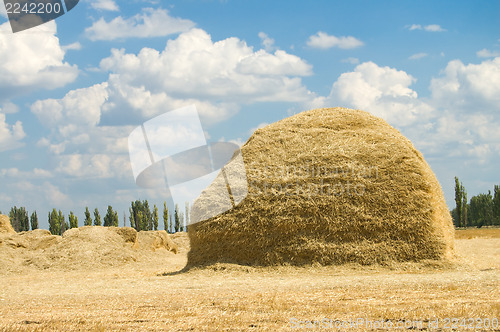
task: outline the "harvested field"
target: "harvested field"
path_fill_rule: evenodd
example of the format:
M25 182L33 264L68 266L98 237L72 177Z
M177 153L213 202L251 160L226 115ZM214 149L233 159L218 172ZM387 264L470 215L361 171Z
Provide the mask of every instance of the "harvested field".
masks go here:
M402 263L396 266L364 266L353 264L339 266L285 267L250 267L228 264L216 264L203 269L199 268L182 271L187 262L189 243L186 234L174 234L171 239L178 245L178 255L149 250L149 260L133 261L117 266L103 266L98 269L67 270L51 269L42 270L25 267L23 271L3 273L0 291L0 330L31 331L224 331L291 331L291 319L295 318L299 321L329 319L347 321L362 318L373 321L381 320L422 322L424 328L437 318L442 328L446 318L500 318L500 240L497 229L484 229L456 230L456 261L447 264L434 262ZM360 325L358 330L371 330L370 326Z

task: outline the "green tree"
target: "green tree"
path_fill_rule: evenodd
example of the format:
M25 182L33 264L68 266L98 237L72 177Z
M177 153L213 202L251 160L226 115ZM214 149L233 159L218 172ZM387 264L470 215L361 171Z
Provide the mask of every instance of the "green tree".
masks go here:
M130 216L131 227L135 228L137 231L146 230L153 230L154 226L153 213L149 208L149 204L147 200L142 201L136 200L135 202L131 202L131 206L129 210ZM142 212L142 215L139 219L139 212Z
M152 218L153 220L153 227L155 231L158 230L159 216L158 209L156 205L154 205L154 209Z
M462 227L466 227L468 226L467 221L467 208L468 204L467 199L467 193L464 186L461 183L462 199L462 203L461 208L462 206L461 220L461 224L464 226Z
M31 229L33 230L38 229L38 218L37 213L38 212L34 211L31 216L30 219Z
M65 221L65 217L59 209L58 216L60 224L60 231L59 235L62 235L66 230L70 228L68 223Z
M29 230L29 220L28 213L24 207L17 208L16 206L10 209L9 218L12 226L16 232L30 231Z
M131 206L129 209L130 218L129 216L130 223L130 227L136 229L136 225L134 212Z
M103 226L107 226L107 227L111 226L115 226L115 212L112 207L112 206L109 205L107 209L107 212L104 218L104 222Z
M69 219L69 227L72 228L78 228L78 219L76 215L71 211L68 217Z
M462 204L463 200L461 186L458 177L455 176L455 192L456 212L457 218L455 222L456 227L461 227L462 213Z
M488 194L480 194L472 197L470 201L469 211L469 215L471 220L475 226L480 227L493 224L493 198L490 191Z
M102 223L100 214L97 207L96 209L95 207L94 214L94 226L101 226Z
M90 226L92 225L92 221L91 214L88 207L86 207L85 215L84 226Z
M59 235L60 233L61 228L61 224L57 210L54 208L50 214L49 212L49 231L54 235Z
M494 188L493 207L493 220L495 225L500 225L500 187L499 185L495 185Z
M168 217L169 217L168 212L168 208L166 202L164 202L163 218L164 228L165 231L169 232L169 230L170 230L168 226L169 226Z
M175 204L174 214L175 222L174 232L179 232L180 228L180 217L179 213L178 204Z

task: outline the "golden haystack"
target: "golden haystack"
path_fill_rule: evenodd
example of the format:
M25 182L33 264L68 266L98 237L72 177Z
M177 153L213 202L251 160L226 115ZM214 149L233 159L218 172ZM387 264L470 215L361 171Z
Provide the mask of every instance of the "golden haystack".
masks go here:
M142 231L138 233L135 229L127 227L86 226L67 230L62 236L51 234L48 230L38 229L26 232L0 232L0 274L13 272L20 273L28 268L43 269L82 270L97 269L123 265L133 262L142 262L154 259L169 259L171 255L177 253L177 246L165 231ZM0 218L0 229L12 229L9 218ZM159 248L166 248L165 252L152 253Z
M141 231L137 233L137 236L139 247L155 251L158 249L165 249L174 253L177 254L178 250L178 246L174 243L167 232L163 230L158 231Z
M409 140L383 120L363 111L340 108L326 108L304 112L257 130L241 149L244 159L248 182L248 196L236 208L218 216L189 227L190 242L189 265L200 265L222 262L255 265L270 265L339 264L351 262L365 264L450 258L453 251L453 227L440 185L431 169Z
M15 233L15 231L11 225L10 221L8 216L0 214L0 233L7 233L5 234L11 233Z

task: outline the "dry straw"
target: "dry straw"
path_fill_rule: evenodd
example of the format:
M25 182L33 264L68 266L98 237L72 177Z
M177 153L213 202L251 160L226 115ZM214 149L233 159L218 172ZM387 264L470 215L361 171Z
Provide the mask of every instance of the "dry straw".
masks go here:
M190 266L203 265L219 262L252 265L274 265L341 264L349 262L367 264L451 258L454 244L453 227L440 185L430 167L409 140L383 120L363 111L340 108L325 108L304 112L257 130L242 148L249 186L248 196L239 206L221 215L189 227L191 250L188 257Z
M8 217L0 215L0 274L10 272L19 273L29 269L86 270L118 266L137 261L144 262L153 259L169 259L169 255L177 252L178 248L165 231L145 231L138 232L134 229L129 227L113 227L91 226L69 229L61 236L53 235L47 230L38 229L33 231L16 233L12 228Z

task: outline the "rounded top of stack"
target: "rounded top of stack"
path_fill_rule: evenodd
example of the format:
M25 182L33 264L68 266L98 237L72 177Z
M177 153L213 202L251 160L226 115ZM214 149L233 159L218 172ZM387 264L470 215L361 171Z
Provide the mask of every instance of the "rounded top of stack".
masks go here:
M192 265L223 262L263 265L290 264L298 265L314 263L331 264L354 262L365 264L450 257L453 247L453 229L450 216L438 181L421 154L406 137L383 120L363 111L343 108L324 108L304 112L274 123L256 131L242 148L248 183L248 196L234 209L216 217L190 227L191 251L188 258Z

